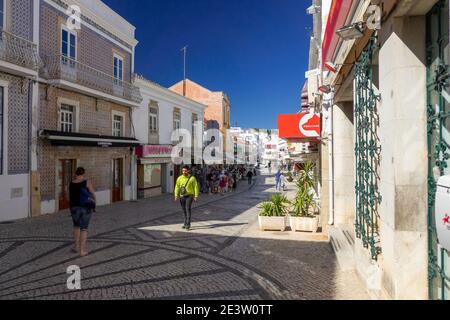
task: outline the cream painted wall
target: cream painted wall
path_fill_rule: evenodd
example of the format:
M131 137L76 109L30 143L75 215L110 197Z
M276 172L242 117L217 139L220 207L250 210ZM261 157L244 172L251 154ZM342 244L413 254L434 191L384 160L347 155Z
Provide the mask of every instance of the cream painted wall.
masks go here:
M0 221L7 221L27 218L29 214L29 175L24 174L22 175L0 175ZM12 197L12 190L17 188L21 190L21 194L14 197Z
M335 215L335 224L338 225L340 224L353 225L355 218L355 175L354 137L353 114L353 106L351 102L343 102L334 104L333 111L333 126L334 148L334 193Z
M381 184L380 189L383 199L380 210L381 218L381 242L383 253L383 285L390 296L396 299L427 299L427 269L428 263L427 230L427 142L425 40L425 16L394 18L384 24L380 38L382 43L379 57L381 102L380 115L380 136L382 149L381 166Z

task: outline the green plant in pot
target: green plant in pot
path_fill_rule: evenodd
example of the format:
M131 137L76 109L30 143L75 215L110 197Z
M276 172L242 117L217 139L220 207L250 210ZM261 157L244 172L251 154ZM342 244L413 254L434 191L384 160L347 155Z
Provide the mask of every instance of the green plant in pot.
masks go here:
M293 201L292 202L292 211L290 217L290 224L293 231L301 231L316 232L318 228L318 217L311 211L316 205L314 198L314 188L316 181L315 168L316 170L315 164L311 162L307 162L304 166L304 170L300 171L299 176L296 182L297 192Z
M286 216L289 210L290 201L287 198L287 197L281 194L274 194L269 201L264 202L258 207L261 209L259 215L259 224L261 230L279 230L284 231L286 228Z
M304 189L298 191L293 201L292 200L293 209L292 214L296 217L313 217L315 216L310 214L310 209L312 208L315 203L313 193L310 192L310 190Z
M294 180L294 178L292 172L288 172L284 175L286 176L286 180L289 182L293 182Z

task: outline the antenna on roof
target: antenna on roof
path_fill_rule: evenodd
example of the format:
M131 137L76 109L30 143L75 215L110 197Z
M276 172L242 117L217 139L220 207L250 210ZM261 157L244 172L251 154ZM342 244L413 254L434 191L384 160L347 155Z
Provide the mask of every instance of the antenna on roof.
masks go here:
M183 82L183 96L186 96L186 58L187 50L188 46L187 45L180 50L184 52L184 65Z

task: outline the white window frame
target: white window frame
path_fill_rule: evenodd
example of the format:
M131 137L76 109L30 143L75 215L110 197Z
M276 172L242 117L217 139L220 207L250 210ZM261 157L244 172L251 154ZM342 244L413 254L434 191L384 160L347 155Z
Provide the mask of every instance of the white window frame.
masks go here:
M66 132L70 133L74 132L75 126L75 114L76 112L75 107L71 105L63 104L62 106L61 104L60 115L60 128L59 128L61 132ZM67 110L64 110L63 107L69 107L73 109L71 111ZM66 118L69 118L69 116L71 121L66 121ZM70 129L70 130L67 129L71 128Z
M2 150L0 150L2 153L2 167L0 173L0 177L8 175L8 137L9 139L8 130L9 130L8 125L9 118L8 117L8 104L9 100L8 96L9 88L9 82L4 81L0 80L0 87L3 87L3 112L2 137L1 135L2 141Z
M124 61L125 61L124 57L114 53L113 58L113 76L115 80L115 84L117 85L121 85L123 83L124 79L124 68L125 66ZM121 75L121 78L117 78L115 75L116 69L115 62L117 58L118 62L119 63L120 60L122 63L122 67L120 77ZM117 69L118 69L117 72L118 76L120 71L119 66L119 64L118 64Z
M57 99L58 114L56 115L58 116L57 131L61 131L61 106L64 105L68 105L73 107L74 109L74 116L73 120L74 124L72 128L72 132L74 133L78 133L79 131L80 115L79 117L80 111L80 105L79 101L69 99L61 97Z
M75 61L77 61L78 57L78 36L77 32L72 31L65 26L66 25L61 25L61 29L60 34L61 35L60 52L61 56L64 56L63 51L63 41L62 32L65 31L68 33L68 41L67 46L68 46L67 50L68 54L66 57ZM74 35L75 37L75 56L74 58L70 57L70 35Z
M179 119L174 119L174 130L180 129L181 127L181 120Z
M112 136L121 137L126 137L125 131L126 133L126 124L125 126L126 114L123 112L122 112L114 110L113 109L111 118L112 130ZM115 122L114 118L115 116L119 116L122 118L121 129L121 135L117 136L115 134L114 122Z
M176 130L181 128L181 110L179 109L175 109L175 107L172 113L173 115L173 129ZM175 118L176 113L177 114L179 115L179 118Z
M159 111L158 107L152 106L150 106L149 109L149 132L152 134L158 133L159 127L159 123L158 119ZM156 110L156 114L151 112L152 108ZM155 128L151 127L153 126L153 123L155 126ZM154 123L153 122L154 120Z

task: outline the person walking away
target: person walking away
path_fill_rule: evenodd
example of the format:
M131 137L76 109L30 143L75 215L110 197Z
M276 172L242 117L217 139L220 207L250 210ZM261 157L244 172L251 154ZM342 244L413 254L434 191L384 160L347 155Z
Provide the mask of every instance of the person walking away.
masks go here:
M231 192L233 191L233 185L234 181L233 177L231 173L229 173L228 176L228 191Z
M219 178L219 183L220 193L222 197L224 194L227 182L226 181L226 177L224 172L222 172Z
M209 195L210 191L212 194L212 187L213 189L212 182L212 171L210 170L207 175L206 178L207 188L207 192Z
M247 173L248 184L251 185L252 183L253 173L250 169Z
M184 224L182 228L188 231L190 230L191 226L192 207L193 201L198 202L199 191L198 184L195 177L190 174L190 170L188 166L184 166L182 169L182 175L177 179L174 192L176 202L179 198L180 202L184 215Z
M232 176L233 183L232 184L232 188L233 192L236 192L237 186L237 174L235 171Z
M224 177L225 182L225 186L224 189L225 193L228 193L229 191L229 186L230 180L228 172L225 172Z
M88 229L92 213L92 210L95 210L95 204L96 200L95 191L91 182L91 181L84 179L85 169L81 167L76 169L75 178L69 185L69 194L70 210L73 223L73 228L74 246L71 251L78 254L83 257L89 254L86 250L86 246L88 235Z
M281 191L281 188L280 177L282 174L280 170L278 170L275 175L276 189L277 191Z

